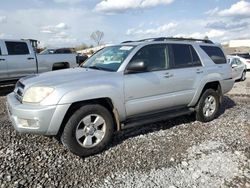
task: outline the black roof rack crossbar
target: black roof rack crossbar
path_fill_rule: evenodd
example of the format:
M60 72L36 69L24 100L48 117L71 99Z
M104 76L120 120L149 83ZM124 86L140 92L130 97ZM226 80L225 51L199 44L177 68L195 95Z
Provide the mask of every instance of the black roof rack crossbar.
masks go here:
M214 44L213 43L211 40L207 39L202 39L188 38L183 38L179 37L181 38L169 37L162 37L158 38L155 38L154 42L155 41L163 41L168 40L181 41L183 40L188 41L192 41L196 42L194 41L208 43Z
M121 43L125 43L138 42L142 42L151 41L155 41L156 38L148 38L139 40L131 41L125 41Z
M134 41L125 41L121 43L137 42L155 41L164 41L168 40L179 41L187 41L202 42L212 44L214 43L211 40L207 39L201 39L187 38L183 38L167 37L161 37L157 38L150 38Z

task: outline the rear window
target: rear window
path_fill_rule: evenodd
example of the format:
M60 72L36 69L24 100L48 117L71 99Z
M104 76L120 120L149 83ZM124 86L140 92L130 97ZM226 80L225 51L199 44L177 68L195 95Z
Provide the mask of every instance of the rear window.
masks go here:
M9 55L24 55L29 54L29 50L27 44L24 42L13 42L7 41L9 42L5 42L7 48L8 54Z
M54 53L59 54L70 54L73 52L69 49L57 49L57 51L56 49Z
M219 47L211 46L200 46L205 52L213 61L216 64L226 64L227 62L227 61L223 52Z

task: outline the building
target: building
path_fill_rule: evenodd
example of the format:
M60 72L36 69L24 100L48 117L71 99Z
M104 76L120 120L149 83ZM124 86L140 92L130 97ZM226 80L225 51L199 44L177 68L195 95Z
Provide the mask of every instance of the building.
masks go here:
M227 43L223 44L223 46L224 50L226 54L241 53L249 53L250 51L250 39L246 39L242 40L231 40L226 44Z
M229 42L229 46L230 48L243 47L250 47L250 39L247 39L243 40L230 40Z

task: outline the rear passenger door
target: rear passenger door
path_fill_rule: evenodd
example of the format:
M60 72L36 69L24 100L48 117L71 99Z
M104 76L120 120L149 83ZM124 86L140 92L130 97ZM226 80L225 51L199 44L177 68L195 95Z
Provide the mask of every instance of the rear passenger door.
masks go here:
M3 55L3 44L1 40L0 42L0 81L3 81L7 79L8 78L7 69L6 57Z
M10 78L13 79L17 79L21 77L36 73L36 67L35 58L34 58L32 53L29 50L27 43L25 42L5 41L5 43L7 50L8 55L6 56L6 60L8 68L8 73Z
M196 89L204 73L203 71L204 71L202 64L198 55L192 45L175 43L176 44L169 44L170 60L169 71L168 69L167 73L169 76L169 81L174 84L173 89L174 95L175 93L174 104L177 105L185 105L185 106L189 104L193 98L194 94L195 96Z

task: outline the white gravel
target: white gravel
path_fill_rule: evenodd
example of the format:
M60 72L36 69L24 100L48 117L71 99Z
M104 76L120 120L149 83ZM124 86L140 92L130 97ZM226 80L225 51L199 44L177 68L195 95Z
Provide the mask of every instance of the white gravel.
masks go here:
M245 166L248 160L241 152L221 151L222 150L227 150L227 146L223 143L212 141L206 141L200 144L190 147L185 157L185 160L173 167L166 168L152 169L148 172L123 172L114 174L104 179L104 183L100 187L160 187L211 187L226 187L225 183L230 182L236 177L243 175L243 170L242 166Z

